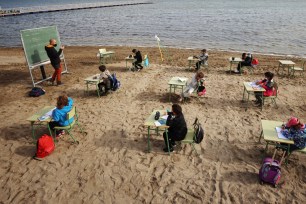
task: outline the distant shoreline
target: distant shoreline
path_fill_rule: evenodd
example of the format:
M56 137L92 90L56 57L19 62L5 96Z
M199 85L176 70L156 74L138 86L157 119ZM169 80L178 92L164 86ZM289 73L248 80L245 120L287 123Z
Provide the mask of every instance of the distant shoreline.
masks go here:
M74 47L85 47L83 48L89 47L87 48L94 47L107 47L112 48L125 47L131 47L150 48L148 49L155 48L159 48L156 46L149 46L129 45L74 45L64 44L65 46ZM257 55L269 56L278 57L282 57L299 58L306 59L306 55L299 55L289 54L273 53L255 52L251 52L252 54ZM213 48L211 49L208 48L207 50L209 51L218 52L236 53L240 53L247 52L249 51L243 50L230 50ZM164 48L169 49L188 50L200 50L200 48L194 48L180 47L164 46ZM18 46L9 46L11 47L5 46L0 46L0 49L4 49L19 48L23 49L24 48L20 45Z

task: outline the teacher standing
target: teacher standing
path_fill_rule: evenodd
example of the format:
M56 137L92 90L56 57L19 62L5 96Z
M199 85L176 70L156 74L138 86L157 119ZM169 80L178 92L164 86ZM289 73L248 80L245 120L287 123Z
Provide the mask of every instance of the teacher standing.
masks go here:
M55 39L50 39L49 44L45 46L45 49L49 58L50 58L51 64L55 70L52 76L51 82L54 83L56 77L57 85L61 85L61 71L62 73L61 61L60 56L64 48L64 46L61 46L58 52L55 48L57 45L57 43Z

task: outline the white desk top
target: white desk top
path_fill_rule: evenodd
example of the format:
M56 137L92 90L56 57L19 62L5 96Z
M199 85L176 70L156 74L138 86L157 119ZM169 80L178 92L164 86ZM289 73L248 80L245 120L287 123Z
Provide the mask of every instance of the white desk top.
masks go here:
M227 59L231 62L242 62L243 60L241 58L237 57L235 57L233 61L232 57L231 57Z
M188 56L188 61L199 61L199 59L197 58L192 57L194 56L190 56L189 58Z
M279 63L283 65L295 65L295 63L290 60L279 60Z
M258 92L262 92L266 91L264 88L255 86L251 86L253 85L249 84L253 82L243 82L244 86L248 92L256 92L254 91Z
M185 86L187 84L188 78L182 77L172 77L168 83L170 85L174 85Z
M98 82L101 80L98 78L100 75L101 74L97 74L93 75L84 79L84 81L91 82ZM98 77L95 79L93 78Z
M156 122L155 118L154 118L157 111L159 111L161 115L160 114L160 119L163 115L167 115L167 111L165 110L153 110L153 111L150 115L145 121L144 126L155 127L164 128L168 128L168 126L164 124L165 125L157 126L156 126L155 122Z

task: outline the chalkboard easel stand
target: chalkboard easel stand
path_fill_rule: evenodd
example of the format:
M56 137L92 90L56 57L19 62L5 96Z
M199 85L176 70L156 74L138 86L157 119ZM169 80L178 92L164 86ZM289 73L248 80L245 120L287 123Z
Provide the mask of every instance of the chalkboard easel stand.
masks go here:
M43 80L44 79L48 78L46 76L46 75L44 67L44 65L41 65L40 68Z

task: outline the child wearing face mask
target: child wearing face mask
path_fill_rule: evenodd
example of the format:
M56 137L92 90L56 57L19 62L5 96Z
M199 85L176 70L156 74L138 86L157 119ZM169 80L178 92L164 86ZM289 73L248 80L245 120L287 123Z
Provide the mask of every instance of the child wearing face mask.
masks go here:
M256 85L260 85L261 87L265 89L264 93L263 91L263 96L271 96L275 94L273 89L274 85L274 81L273 80L274 74L270 72L266 72L264 73L265 79L261 80L256 82ZM255 102L255 106L261 106L262 104L262 93L260 92L255 92L254 91L256 100Z

